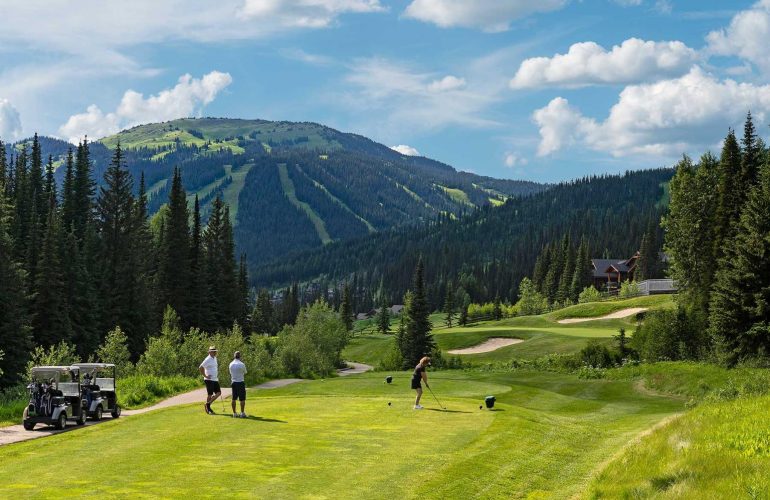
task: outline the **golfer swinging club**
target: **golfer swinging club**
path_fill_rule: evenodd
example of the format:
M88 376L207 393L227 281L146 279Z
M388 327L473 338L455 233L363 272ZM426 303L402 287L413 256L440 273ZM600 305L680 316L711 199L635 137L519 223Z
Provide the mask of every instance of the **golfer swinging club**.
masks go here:
M430 357L424 356L415 368L411 382L411 388L416 390L416 398L414 408L416 410L420 410L424 408L420 404L420 400L423 393L421 381L425 382L426 387L429 387L428 382L426 369L430 364Z
M215 401L221 394L221 389L218 380L218 364L216 358L217 354L217 350L215 346L209 346L208 355L203 361L199 367L199 371L204 379L208 396L204 406L207 414L212 415L215 414L211 407L211 403Z
M240 351L235 351L233 360L229 365L229 370L231 377L232 396L231 400L233 415L234 418L246 418L245 409L246 391L245 380L245 376L247 369L245 365L241 360L241 355ZM240 401L240 414L236 413L236 399Z

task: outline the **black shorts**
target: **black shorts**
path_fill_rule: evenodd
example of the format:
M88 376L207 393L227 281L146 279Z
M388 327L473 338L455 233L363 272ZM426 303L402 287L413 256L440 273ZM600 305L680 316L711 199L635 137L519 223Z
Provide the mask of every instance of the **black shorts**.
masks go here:
M232 382L231 386L232 388L232 400L235 401L235 400L244 401L246 400L246 389L245 382Z
M411 384L411 388L416 390L417 389L421 389L421 380L419 379L412 379Z
M207 394L210 396L216 393L221 393L221 389L220 385L218 381L206 380L204 380L206 386Z

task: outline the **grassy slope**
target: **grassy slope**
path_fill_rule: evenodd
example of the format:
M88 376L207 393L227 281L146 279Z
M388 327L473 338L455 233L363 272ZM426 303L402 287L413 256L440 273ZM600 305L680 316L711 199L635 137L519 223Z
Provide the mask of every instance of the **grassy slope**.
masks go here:
M328 189L322 184L315 180L311 178L298 166L297 167L303 175L306 175L313 185L322 191L334 202L340 206L346 211L351 214L367 226L368 231L371 233L377 232L374 226L365 219L357 214L351 209L341 200L328 191Z
M312 208L309 204L301 201L297 198L293 182L288 175L286 164L279 164L278 166L280 179L283 189L290 202L298 208L304 211L313 224L322 243L328 245L332 240L325 227L325 223Z
M237 222L237 215L239 207L239 195L245 184L245 180L248 173L254 166L254 164L250 163L244 165L234 172L231 167L227 167L227 175L232 176L233 182L223 190L223 200L230 208L230 215L231 221L234 226Z
M458 188L451 188L440 185L437 185L448 197L457 203L471 206L475 206L470 200L468 196L465 192Z
M474 346L491 337L509 337L523 339L524 342L482 354L463 355L463 360L478 363L506 361L516 358L533 359L549 354L568 354L577 352L593 339L608 343L622 326L630 333L635 326L635 318L603 320L572 324L560 324L556 321L563 318L599 316L630 307L647 307L657 309L673 306L673 296L654 296L606 302L577 305L545 315L513 318L497 322L491 321L480 322L466 327L447 328L444 324L444 314L432 314L434 340L443 351ZM366 332L355 336L345 352L346 359L378 365L390 348L393 337Z
M569 376L528 372L500 373L431 372L432 385L451 412L413 411L407 373L396 373L394 384L386 385L378 374L303 383L272 391L250 392L249 409L260 416L247 420L205 416L196 405L165 410L138 417L123 419L47 438L45 448L35 441L0 447L0 473L7 479L0 484L0 497L78 496L83 495L194 497L202 495L271 498L420 498L568 497L583 492L598 464L608 459L629 438L681 408L681 402L636 393L628 381L585 381ZM498 396L498 411L479 411L480 400L489 393ZM70 473L74 470L88 470L88 480ZM82 451L99 449L99 459ZM433 401L426 400L426 406L436 409Z
M594 498L643 498L660 497L685 498L770 498L770 431L765 424L770 407L770 373L762 369L740 369L728 370L717 366L694 363L659 363L610 371L609 376L616 378L640 377L648 388L678 395L701 403L697 408L655 430L622 451L592 482L590 495Z

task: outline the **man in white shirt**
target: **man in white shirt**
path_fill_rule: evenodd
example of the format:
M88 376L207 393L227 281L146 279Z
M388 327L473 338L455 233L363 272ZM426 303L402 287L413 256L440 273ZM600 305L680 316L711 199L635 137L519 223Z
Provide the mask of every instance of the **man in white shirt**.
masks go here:
M229 364L229 369L231 377L232 397L231 405L232 404L233 417L238 418L246 418L245 409L246 392L245 379L245 375L247 371L245 364L241 360L241 352L236 350L233 361ZM240 401L240 416L236 411L236 399Z
M218 364L216 359L217 353L215 346L209 346L208 355L203 361L199 367L199 371L203 377L206 387L208 396L204 406L207 414L212 415L215 414L211 407L211 403L215 401L221 394L221 389L218 380Z

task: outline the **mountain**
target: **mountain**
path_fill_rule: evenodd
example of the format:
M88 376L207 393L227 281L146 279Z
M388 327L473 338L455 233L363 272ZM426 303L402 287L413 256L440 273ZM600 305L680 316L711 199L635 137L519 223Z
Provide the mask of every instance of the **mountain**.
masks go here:
M126 162L137 190L140 176L144 174L152 214L167 201L174 167L180 167L190 202L198 195L205 221L211 202L219 194L230 206L239 251L245 253L252 266L280 257L289 252L319 247L333 242L355 238L375 232L434 219L441 213L456 218L481 208L504 203L506 199L543 191L547 186L530 182L496 179L458 171L450 166L427 158L406 156L359 135L343 133L320 124L231 119L184 119L138 126L92 143L90 147L96 181L100 183L111 156L111 151L119 142L125 152ZM69 144L52 138L41 138L44 157L52 154L56 168L63 163ZM57 168L56 179L61 182L64 169Z
M650 227L656 228L668 202L667 185L674 173L673 168L629 172L619 176L591 177L557 185L533 196L512 198L501 207L484 207L457 221L449 217L417 227L402 227L349 241L328 245L323 248L296 253L251 269L252 280L260 286L276 288L295 281L305 284L310 293L324 293L343 281L352 282L358 311L377 306L376 295L384 294L391 303L400 303L404 292L411 287L412 273L420 256L424 259L428 293L433 307L441 307L448 285L464 289L473 301L489 301L498 296L503 300L516 300L520 279L532 275L536 258L546 244L561 241L567 234L574 246L584 238L590 247L591 257L625 258L639 250L643 234Z

